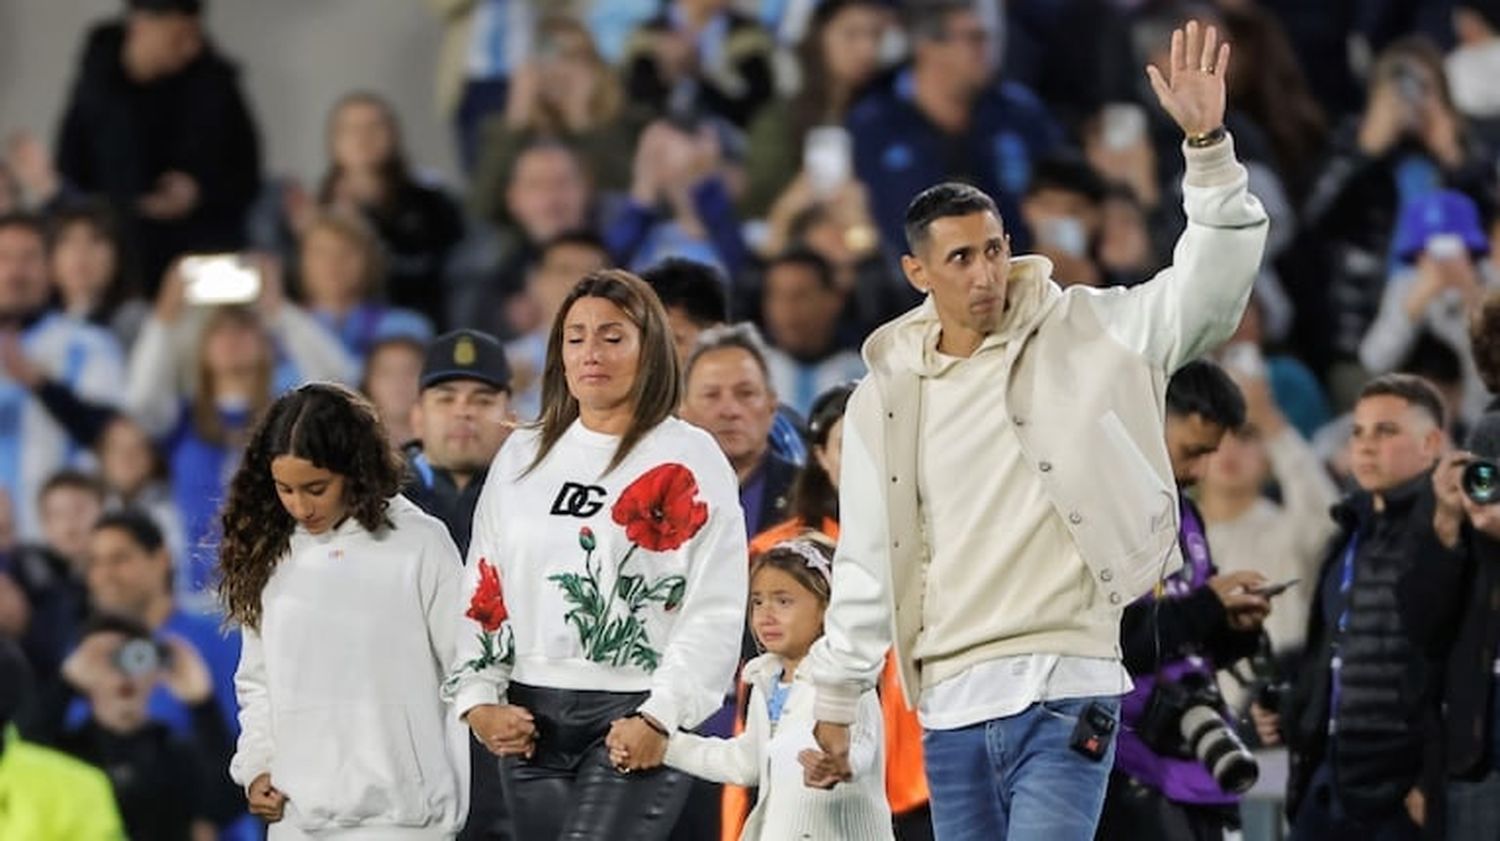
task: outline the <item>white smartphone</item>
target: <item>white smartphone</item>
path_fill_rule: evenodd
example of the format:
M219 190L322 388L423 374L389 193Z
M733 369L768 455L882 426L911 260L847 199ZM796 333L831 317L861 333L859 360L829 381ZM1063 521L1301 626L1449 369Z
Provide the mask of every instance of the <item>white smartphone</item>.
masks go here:
M1135 145L1144 137L1147 127L1147 116L1145 110L1139 104L1128 102L1119 102L1105 105L1101 113L1101 136L1106 147L1112 150L1121 150L1130 148Z
M241 255L232 253L195 255L184 257L180 263L184 279L184 298L188 303L196 305L221 305L249 303L257 299L261 293L262 281L259 270Z
M1463 239L1460 235L1451 233L1438 233L1429 236L1425 243L1424 250L1430 256L1436 259L1452 259L1463 256L1467 249Z
M809 131L805 141L803 164L813 191L819 197L830 196L846 183L852 175L852 139L847 130L841 126L817 126Z

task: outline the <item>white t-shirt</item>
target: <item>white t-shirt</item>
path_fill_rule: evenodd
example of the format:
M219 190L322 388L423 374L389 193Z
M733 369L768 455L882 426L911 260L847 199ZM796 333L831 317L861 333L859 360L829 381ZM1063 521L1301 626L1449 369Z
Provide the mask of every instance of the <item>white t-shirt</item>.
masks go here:
M737 665L748 589L747 541L735 474L714 440L705 432L673 417L647 433L618 467L608 470L620 440L573 423L540 465L528 472L539 446L539 431L527 428L512 435L495 458L477 505L469 557L466 611L458 617L458 651L446 689L460 715L478 704L498 702L510 681L549 688L651 693L640 709L671 729L695 726L721 706Z

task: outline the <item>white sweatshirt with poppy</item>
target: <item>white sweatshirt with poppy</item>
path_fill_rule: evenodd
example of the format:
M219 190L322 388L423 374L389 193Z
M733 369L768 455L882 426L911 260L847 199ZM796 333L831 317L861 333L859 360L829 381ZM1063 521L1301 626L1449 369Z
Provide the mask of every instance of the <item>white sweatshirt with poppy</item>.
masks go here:
M539 432L528 429L512 434L495 458L477 504L467 567L466 599L457 614L456 655L444 690L459 716L478 705L503 702L509 683L568 690L650 693L640 709L671 729L695 727L721 706L737 666L747 593L747 542L734 471L709 434L674 417L646 434L618 467L608 470L620 439L572 424L543 462L528 472L538 450Z

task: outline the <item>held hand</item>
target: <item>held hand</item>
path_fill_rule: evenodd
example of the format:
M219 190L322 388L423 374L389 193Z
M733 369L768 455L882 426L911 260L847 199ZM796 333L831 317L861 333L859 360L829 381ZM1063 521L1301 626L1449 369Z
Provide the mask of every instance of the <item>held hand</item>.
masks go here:
M261 818L268 823L275 823L283 818L287 797L272 785L269 773L262 773L253 780L247 790L248 811L253 815Z
M1465 495L1463 502L1465 512L1473 528L1494 540L1500 541L1500 503L1483 505L1476 503Z
M611 761L622 774L638 770L647 770L660 766L664 760L668 739L641 714L615 720L606 738L606 745L610 752Z
M534 752L537 731L532 714L524 708L513 705L485 704L474 707L467 712L464 719L480 743L497 756L519 756L530 758Z
M853 774L849 759L850 747L850 729L848 725L820 721L814 727L814 738L819 747L819 751L805 750L799 754L799 761L804 767L804 783L810 788L831 789L838 783L852 780Z
M192 644L177 636L167 636L164 641L170 653L161 675L161 682L176 699L189 706L197 706L213 697L213 681L211 673L199 652Z
M197 207L199 200L199 189L195 180L190 176L182 172L173 170L165 173L158 179L155 191L140 198L137 203L137 208L143 215L156 220L170 221L180 219L188 215Z
M1270 711L1256 703L1252 702L1250 709L1250 716L1261 744L1266 747L1274 747L1281 744L1280 721L1279 714Z
M19 131L10 136L7 145L7 163L12 172L25 191L28 199L34 205L45 204L55 196L60 186L60 178L57 172L50 152L45 144L29 131Z
M1252 571L1241 571L1212 577L1207 583L1224 607L1229 626L1236 631L1252 631L1259 628L1271 609L1269 599L1250 592L1265 585L1266 580L1260 573Z
M1225 80L1231 49L1227 42L1220 44L1216 27L1203 27L1196 21L1189 21L1183 28L1174 31L1171 41L1170 65L1165 72L1153 65L1147 67L1147 75L1161 105L1187 135L1203 134L1221 126L1224 121L1226 97Z
M1463 472L1468 463L1475 457L1470 453L1459 449L1446 454L1440 461L1432 476L1433 488L1437 504L1435 518L1460 524L1463 518L1465 497L1461 482Z
M259 273L261 280L261 292L255 304L268 327L274 324L280 313L285 297L282 265L280 259L271 253L257 252L247 255L247 260Z
M1387 81L1376 86L1370 97L1368 106L1360 124L1357 141L1360 149L1367 157L1376 158L1383 156L1401 137L1407 130L1410 119L1410 109L1395 86Z
M124 635L114 631L104 631L88 635L62 663L61 674L65 681L83 694L87 694L111 679L113 670L112 655L125 641Z
M186 282L180 258L169 266L162 280L154 308L154 317L164 325L174 324L181 315L185 307L185 288Z
M13 381L29 390L34 389L41 385L45 378L45 372L27 357L21 343L19 335L13 330L0 331L0 370Z

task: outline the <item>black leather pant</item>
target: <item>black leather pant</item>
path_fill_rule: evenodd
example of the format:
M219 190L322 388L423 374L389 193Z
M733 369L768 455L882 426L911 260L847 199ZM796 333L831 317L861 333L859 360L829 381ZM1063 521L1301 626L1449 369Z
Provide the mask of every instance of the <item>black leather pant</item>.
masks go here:
M509 702L531 711L537 728L536 750L530 759L506 758L502 765L518 838L534 841L666 841L690 790L691 777L665 767L622 774L612 766L604 740L613 721L633 713L647 697L646 693L622 693L564 690L512 684L507 693Z

